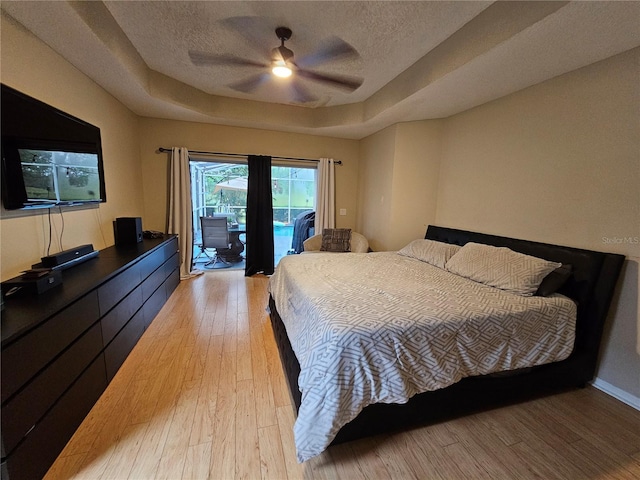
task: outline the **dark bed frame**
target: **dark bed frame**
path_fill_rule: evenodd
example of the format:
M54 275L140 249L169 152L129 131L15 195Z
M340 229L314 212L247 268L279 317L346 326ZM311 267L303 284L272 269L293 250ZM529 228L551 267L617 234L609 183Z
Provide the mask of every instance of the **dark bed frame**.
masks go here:
M597 252L442 227L428 226L425 238L452 244L462 245L471 242L507 247L515 251L549 260L572 265L572 275L559 292L573 299L578 304L575 347L570 356L565 360L505 374L498 374L466 378L446 388L415 395L407 404L374 404L367 407L352 421L340 430L332 445L385 432L432 423L471 413L584 386L594 378L603 329L617 280L624 261L624 255ZM301 400L297 382L300 368L273 300L269 298L269 303L274 334L297 413Z

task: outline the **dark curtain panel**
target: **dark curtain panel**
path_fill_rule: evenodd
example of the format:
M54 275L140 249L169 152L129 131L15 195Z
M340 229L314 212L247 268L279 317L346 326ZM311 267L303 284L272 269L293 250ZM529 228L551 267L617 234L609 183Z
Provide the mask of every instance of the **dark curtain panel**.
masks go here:
M269 275L274 272L273 208L272 203L271 170L271 157L250 155L248 159L248 182L247 199L246 242L245 276L250 276L259 273Z

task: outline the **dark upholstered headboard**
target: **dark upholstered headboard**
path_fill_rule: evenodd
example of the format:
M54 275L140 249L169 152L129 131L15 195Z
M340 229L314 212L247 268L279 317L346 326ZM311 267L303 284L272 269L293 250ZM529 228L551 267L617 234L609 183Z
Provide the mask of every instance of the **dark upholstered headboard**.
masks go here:
M571 357L585 356L592 377L594 373L603 329L617 280L625 258L623 255L599 252L480 233L430 225L424 238L452 244L463 245L470 242L506 247L521 253L549 260L572 265L572 274L565 285L559 292L573 299L578 305L578 314L576 328L576 344Z

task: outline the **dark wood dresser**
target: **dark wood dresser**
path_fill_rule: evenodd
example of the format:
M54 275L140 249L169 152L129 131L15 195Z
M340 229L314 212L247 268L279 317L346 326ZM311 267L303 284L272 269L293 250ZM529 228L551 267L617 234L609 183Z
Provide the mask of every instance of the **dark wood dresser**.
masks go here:
M62 284L40 295L20 292L6 298L1 316L1 400L2 480L41 479L95 403L146 329L179 283L179 258L177 236L166 236L158 239L146 239L137 244L111 247L100 251L97 257L62 271Z

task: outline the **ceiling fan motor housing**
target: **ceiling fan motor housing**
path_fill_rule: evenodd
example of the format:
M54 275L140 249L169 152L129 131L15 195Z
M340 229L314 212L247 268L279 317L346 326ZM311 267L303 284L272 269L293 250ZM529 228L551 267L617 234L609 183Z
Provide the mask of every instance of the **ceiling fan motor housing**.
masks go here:
M278 27L275 32L276 32L277 37L283 42L289 40L291 37L292 33L291 29L290 29L286 27Z
M288 62L294 55L293 51L284 46L284 42L290 38L291 38L292 32L290 28L284 27L277 27L276 30L276 34L281 41L281 46L272 49L272 61L276 62L281 61Z

